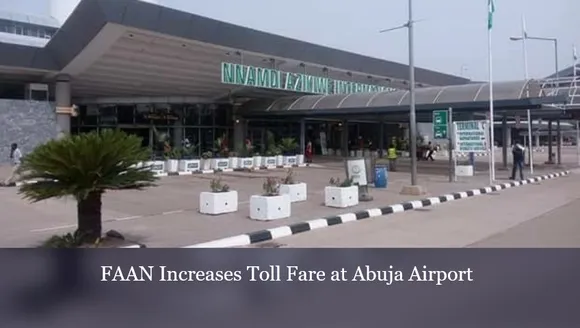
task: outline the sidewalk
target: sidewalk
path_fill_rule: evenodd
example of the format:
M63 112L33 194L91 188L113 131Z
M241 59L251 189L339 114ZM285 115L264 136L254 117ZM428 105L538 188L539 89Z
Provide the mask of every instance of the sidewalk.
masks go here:
M577 173L570 176L506 190L493 194L477 196L472 198L384 217L374 218L326 228L275 240L275 243L287 247L466 247L471 245L484 247L499 244L507 247L518 244L517 239L510 243L509 236L504 236L501 240L493 239L477 244L479 242L518 226L577 200L580 196L580 189L576 187L580 182L580 177ZM541 235L543 231L530 231L528 227L528 247L543 247L545 244L535 244L529 239L535 234ZM568 221L561 223L580 229L578 224L573 225ZM558 238L558 235L544 237L553 240ZM559 224L555 221L551 223L544 221L544 224ZM511 234L512 238L522 238L515 234ZM561 227L553 230L561 231ZM252 247L260 247L259 243Z

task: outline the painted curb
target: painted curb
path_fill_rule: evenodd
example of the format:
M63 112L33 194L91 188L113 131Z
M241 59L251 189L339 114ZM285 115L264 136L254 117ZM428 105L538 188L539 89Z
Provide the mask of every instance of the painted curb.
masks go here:
M147 248L146 245L140 244L134 244L136 245L132 245L120 247L117 248Z
M416 200L388 206L381 208L374 208L351 213L347 213L339 215L326 217L313 220L234 236L203 243L182 247L183 248L225 248L245 246L272 240L322 228L365 219L393 214L430 206L452 201L490 193L502 190L569 175L571 171L561 171L563 172L549 174L520 181L515 181L462 192L457 192L437 197L432 197L420 200Z

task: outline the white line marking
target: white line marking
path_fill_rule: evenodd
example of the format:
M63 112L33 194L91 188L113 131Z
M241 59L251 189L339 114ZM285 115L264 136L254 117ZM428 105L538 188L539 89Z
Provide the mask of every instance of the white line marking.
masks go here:
M167 215L181 213L185 211L186 210L173 210L175 211L170 211L162 212L161 215Z
M30 230L30 232L43 232L57 230L72 228L78 226L75 224L73 225L65 225L52 227L39 229Z
M144 217L142 216L131 216L127 217L115 218L109 221L115 222L116 221L121 221L132 220Z

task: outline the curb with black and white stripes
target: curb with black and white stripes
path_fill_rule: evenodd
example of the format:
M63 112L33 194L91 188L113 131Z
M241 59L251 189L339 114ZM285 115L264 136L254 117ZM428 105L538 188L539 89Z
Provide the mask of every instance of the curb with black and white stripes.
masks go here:
M571 171L564 171L562 172L549 174L520 181L515 181L482 188L448 194L441 196L412 201L388 206L381 208L375 208L351 213L347 213L279 227L253 232L207 242L184 247L182 248L225 248L246 246L272 240L322 228L365 219L393 214L439 204L443 203L498 191L564 176L569 175Z

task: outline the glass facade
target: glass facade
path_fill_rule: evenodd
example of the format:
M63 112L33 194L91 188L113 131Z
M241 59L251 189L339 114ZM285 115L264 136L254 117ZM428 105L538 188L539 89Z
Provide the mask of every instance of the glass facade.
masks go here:
M131 134L137 135L143 139L143 146L151 148L156 156L162 156L164 143L159 140L166 140L172 148L179 148L187 144L195 147L192 155L198 156L207 151L213 151L217 138L225 138L231 150L233 145L232 139L233 131L232 106L228 104L119 104L117 105L87 105L79 106L79 115L71 119L71 133L83 133L95 130L110 128L117 128Z

